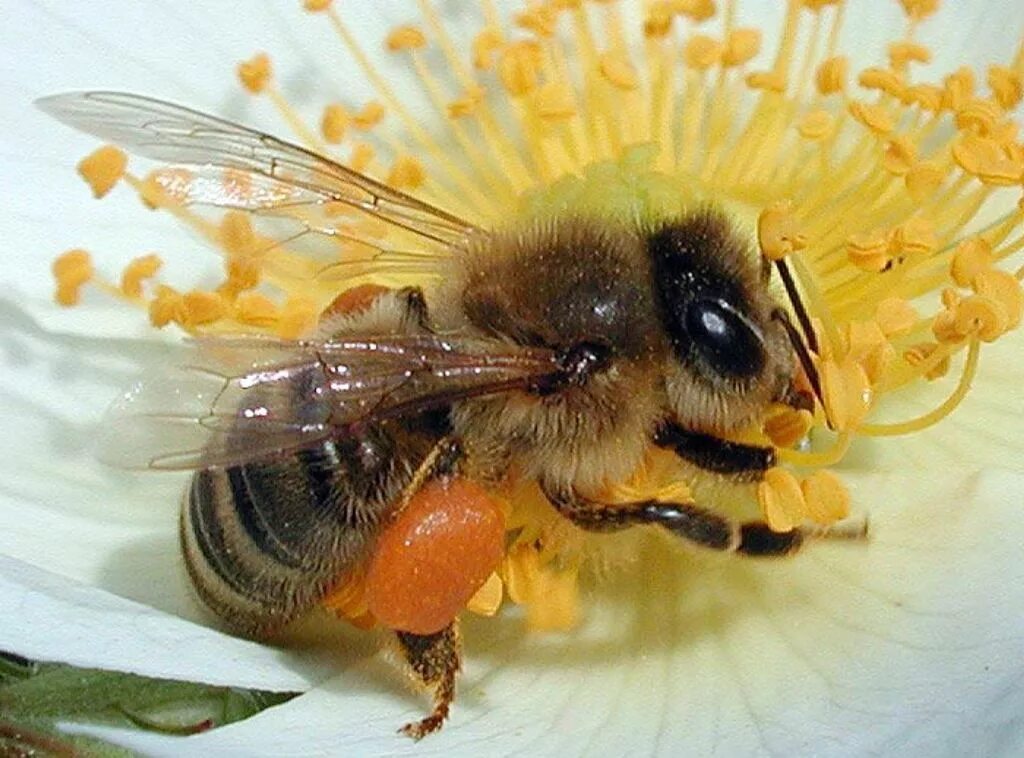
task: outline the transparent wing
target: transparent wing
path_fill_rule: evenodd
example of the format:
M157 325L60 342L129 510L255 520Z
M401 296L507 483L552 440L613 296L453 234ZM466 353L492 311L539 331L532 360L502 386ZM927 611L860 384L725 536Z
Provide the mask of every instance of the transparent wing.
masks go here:
M74 128L115 143L136 154L167 163L232 170L251 178L256 190L243 192L218 187L224 180L206 170L208 180L195 190L194 200L224 207L258 211L318 206L334 203L356 210L427 239L449 246L460 245L477 228L453 215L345 167L310 150L238 124L171 103L129 93L94 91L55 95L37 100L40 109Z
M366 425L443 406L457 400L480 395L544 387L563 376L553 351L515 346L484 339L448 339L431 335L394 336L326 341L283 341L255 338L203 339L191 344L184 359L141 379L112 406L104 423L99 452L105 462L125 468L178 470L237 465L308 447L326 439L358 434Z

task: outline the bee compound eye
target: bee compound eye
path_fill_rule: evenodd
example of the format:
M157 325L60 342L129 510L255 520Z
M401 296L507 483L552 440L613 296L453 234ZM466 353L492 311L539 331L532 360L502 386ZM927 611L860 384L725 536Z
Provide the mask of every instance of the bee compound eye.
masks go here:
M762 338L758 329L726 301L719 299L698 299L687 305L685 316L685 326L694 347L716 372L729 378L744 378L756 375L764 367L765 357Z

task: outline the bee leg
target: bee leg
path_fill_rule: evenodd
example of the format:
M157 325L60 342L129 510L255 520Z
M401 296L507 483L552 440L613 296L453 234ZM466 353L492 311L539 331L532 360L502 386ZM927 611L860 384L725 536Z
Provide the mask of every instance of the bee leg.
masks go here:
M704 470L733 477L735 481L743 482L760 481L767 470L775 465L777 460L774 448L735 443L710 435L690 431L675 423L666 422L657 430L654 441L657 446L671 450L681 458Z
M404 301L406 315L422 329L428 332L432 331L429 320L429 313L425 295L421 287L415 286L408 286L400 289L396 293L398 297Z
M435 634L421 635L397 631L396 635L401 653L412 675L419 683L433 692L433 709L430 715L420 721L407 724L401 728L400 732L417 740L440 729L449 714L450 707L454 699L456 678L461 666L461 639L455 621Z

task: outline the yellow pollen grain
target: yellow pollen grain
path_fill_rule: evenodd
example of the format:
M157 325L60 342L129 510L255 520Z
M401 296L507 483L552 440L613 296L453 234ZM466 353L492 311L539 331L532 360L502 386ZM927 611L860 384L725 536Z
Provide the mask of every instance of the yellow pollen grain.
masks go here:
M806 503L799 483L793 474L785 469L776 467L768 470L757 488L757 498L766 521L771 529L776 532L789 532L801 524L807 515Z
M990 66L987 72L987 83L1000 107L1008 111L1017 107L1024 99L1024 80L1021 73L1004 66Z
M426 38L423 32L419 28L409 25L404 25L395 28L387 35L385 43L388 50L393 52L420 49L426 46Z
M86 181L96 198L102 198L124 177L127 166L127 155L121 150L115 146L107 145L99 148L91 153L80 161L77 166L78 173Z
M503 598L503 583L498 573L493 573L467 603L466 609L478 615L492 618L500 608Z
M504 45L504 39L500 31L492 27L486 27L475 36L472 43L472 54L473 66L478 70L489 70L493 67L497 57Z
M796 410L788 408L767 418L764 423L762 429L764 433L776 447L789 448L794 446L805 438L813 424L813 415L805 410Z
M163 263L160 257L154 254L150 254L133 259L123 271L121 276L120 289L129 298L141 298L143 283L157 274Z
M919 317L916 311L906 300L896 297L889 297L880 301L876 309L875 320L884 335L888 338L905 334L911 331L918 321Z
M762 35L760 29L750 28L741 28L730 30L726 36L721 58L722 65L728 67L735 67L744 65L754 58L760 51L762 42Z
M758 216L758 243L763 254L771 260L779 260L796 251L804 249L807 243L807 237L800 231L797 219L792 212L792 203L784 200L775 203L763 210Z
M148 309L149 320L154 327L161 328L172 322L181 323L184 317L184 305L182 295L171 287L164 285L159 285L154 297L150 302Z
M539 46L534 42L521 41L511 44L506 48L501 56L498 68L501 81L507 92L514 97L521 97L531 92L538 86L540 73L541 54Z
M322 12L328 10L332 4L332 0L303 0L303 6L306 11L311 12Z
M355 128L366 131L375 127L383 120L386 113L386 109L380 102L374 101L370 101L364 105L362 109L357 113L353 115L351 123Z
M940 346L935 343L919 343L907 349L903 354L904 360L913 367L917 367L929 362ZM924 373L925 378L931 380L939 379L948 373L951 363L948 353L943 353L944 357L931 365Z
M849 63L846 56L835 56L824 61L817 69L815 81L818 92L823 95L837 94L845 90L848 73Z
M904 70L912 63L920 63L925 64L930 62L932 58L932 53L925 45L908 40L891 43L888 50L891 67L898 71Z
M1008 272L992 268L977 272L972 281L972 287L977 295L990 299L1001 306L1007 317L1007 330L1016 328L1020 324L1024 307L1024 294L1019 279Z
M94 269L90 255L87 251L80 249L72 249L64 253L55 259L51 265L51 270L56 282L55 300L58 304L68 307L76 305L80 302L80 289L94 277Z
M864 233L858 233L850 236L846 242L846 248L848 260L859 269L871 273L877 273L887 268L890 264L892 259L889 253L889 241L887 235L877 231Z
M803 138L814 141L820 141L828 138L833 134L835 127L835 118L825 110L818 109L805 114L797 125L798 132Z
M706 35L696 35L687 40L683 53L683 58L686 65L695 70L704 71L716 65L721 61L724 49L720 41Z
M278 316L278 309L276 304L263 294L254 292L244 292L238 296L234 303L233 316L241 323L262 328L270 328L276 324Z
M950 276L957 285L963 287L970 287L976 275L992 266L996 262L991 246L983 237L973 237L959 243L952 258L950 268Z
M347 110L341 104L332 104L325 107L320 122L321 133L326 142L333 144L338 144L342 142L352 119Z
M883 157L883 167L889 172L898 176L905 176L916 164L918 157L916 145L907 137L902 136L891 140L887 145Z
M266 53L258 53L248 60L237 65L237 75L244 88L254 95L265 91L271 79L272 69L270 58Z
M846 518L850 512L851 499L848 491L839 478L829 471L822 469L815 472L801 482L801 489L805 502L807 516L813 521L822 525L831 525Z
M617 52L608 52L601 55L598 61L599 70L604 79L617 88L623 90L634 90L638 84L638 79L636 71L629 59L624 54Z
M955 311L954 327L959 334L964 337L975 334L984 342L992 342L1004 333L1009 323L1008 315L999 302L991 298L980 295L973 295L963 299L958 305Z
M856 101L850 103L848 107L849 113L857 121L879 136L889 135L895 127L891 114L884 106Z
M413 190L422 186L426 180L426 172L421 162L416 158L410 155L402 155L395 160L386 180L388 184L396 188L406 190Z
M541 86L536 95L535 104L539 115L546 120L562 120L570 118L577 113L574 95L568 86L560 82L548 82Z
M317 324L319 311L314 302L307 298L296 296L288 299L279 313L276 328L277 335L286 339L295 339L307 335Z

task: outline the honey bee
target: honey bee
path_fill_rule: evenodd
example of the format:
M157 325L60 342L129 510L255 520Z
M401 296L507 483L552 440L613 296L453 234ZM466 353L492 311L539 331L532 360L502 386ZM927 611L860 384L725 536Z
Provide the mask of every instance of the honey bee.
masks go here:
M801 546L805 532L775 533L761 522L738 523L695 502L603 503L600 492L631 477L652 445L670 450L698 468L753 482L775 463L775 450L726 440L777 403L806 408L821 397L813 362L814 336L787 271L781 272L799 321L795 327L767 287L771 266L758 263L723 213L706 207L653 222L563 214L484 229L294 144L191 109L131 94L89 91L40 100L41 109L74 127L166 164L187 167L192 178L177 201L266 214L302 209L307 231L348 239L352 228L314 214L328 205L381 221L417 241L430 282L421 287L342 286L315 333L297 341L261 337L199 338L175 369L137 384L115 404L107 427L109 456L127 467L193 471L179 522L185 565L200 598L234 631L266 637L318 605L355 570L367 572L376 620L393 631L412 676L433 692L433 711L403 730L416 739L439 728L449 714L461 658L456 616L501 559L505 531L488 493L512 479L535 481L557 512L584 531L612 531L645 524L703 548L749 556L786 555ZM232 192L222 180L225 170L247 177L249 192ZM411 260L409 254L381 248L375 265ZM800 365L814 393L796 388Z

